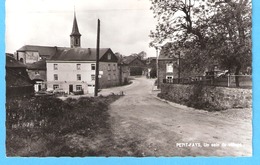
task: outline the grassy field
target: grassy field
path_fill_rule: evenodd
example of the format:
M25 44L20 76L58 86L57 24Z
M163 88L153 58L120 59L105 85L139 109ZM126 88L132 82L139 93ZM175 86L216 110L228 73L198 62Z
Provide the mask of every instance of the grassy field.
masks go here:
M64 101L54 97L36 97L18 98L6 99L6 156L38 156L42 157L51 156L106 156L113 144L113 140L111 137L108 108L111 103L121 97L117 95L111 95L103 98L102 96L94 98L93 97L74 99L69 98ZM105 143L108 146L104 146Z

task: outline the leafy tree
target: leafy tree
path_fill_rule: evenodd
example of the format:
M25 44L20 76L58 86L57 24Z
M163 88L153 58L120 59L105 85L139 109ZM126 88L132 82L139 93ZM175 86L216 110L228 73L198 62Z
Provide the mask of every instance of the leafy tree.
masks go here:
M143 51L142 51L138 53L133 53L129 56L139 57L138 58L142 60L147 56L147 53Z
M216 5L216 14L212 16L211 25L215 25L215 30L214 28L211 37L212 42L211 48L215 48L211 51L212 56L216 58L222 66L230 70L234 70L235 75L239 75L241 69L245 70L246 67L251 66L252 57L251 52L251 1L247 0L238 0L234 1L228 0L230 1L220 1L214 5ZM239 86L239 81L237 76L236 79L236 86Z
M177 0L173 1L169 0L151 0L152 4L151 10L153 10L155 17L159 20L155 31L151 32L150 36L153 40L149 45L154 46L159 43L169 40L174 41L179 43L180 47L185 47L189 49L186 53L186 59L183 64L188 66L190 70L195 69L203 70L203 67L217 63L223 67L230 70L234 70L235 74L238 75L241 69L251 65L251 0L193 0L195 1L187 0ZM239 81L237 76L236 80L236 85L239 86Z

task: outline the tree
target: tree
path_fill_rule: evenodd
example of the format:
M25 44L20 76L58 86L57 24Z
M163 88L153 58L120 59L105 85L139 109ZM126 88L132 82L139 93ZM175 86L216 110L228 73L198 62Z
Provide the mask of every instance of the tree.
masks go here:
M143 51L142 51L138 53L133 53L129 56L139 57L138 58L142 60L147 56L147 53Z
M230 1L219 1L216 5L217 10L216 14L212 18L212 23L217 25L214 27L217 27L219 32L212 33L217 34L215 38L222 38L217 41L212 42L219 48L214 50L220 55L217 56L221 64L230 70L234 70L235 76L240 74L241 69L245 69L246 67L251 66L252 59L251 50L252 46L251 45L251 25L252 27L251 18L251 1L247 0L238 0L234 1L228 0ZM239 86L239 80L237 76L236 77L236 86Z
M151 32L150 37L154 40L149 44L153 46L164 41L171 40L178 42L181 47L188 47L187 58L186 62L190 62L195 65L186 64L192 69L202 67L216 62L222 66L231 70L233 69L237 76L242 68L251 65L251 0L207 0L209 1L201 0L194 1L188 0L177 0L173 1L169 0L162 1L156 0L151 0L153 13L158 20L155 32ZM236 85L239 86L239 81L236 77Z

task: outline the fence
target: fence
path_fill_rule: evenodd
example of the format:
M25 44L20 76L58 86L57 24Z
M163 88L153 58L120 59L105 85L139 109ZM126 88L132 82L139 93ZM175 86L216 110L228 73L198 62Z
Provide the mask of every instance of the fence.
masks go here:
M196 76L185 78L179 78L167 79L163 79L163 83L174 84L198 84L215 86L232 87L236 87L236 83L235 79L237 78L239 82L239 87L246 88L252 88L252 76L250 75L228 75L226 76L219 77L209 76Z

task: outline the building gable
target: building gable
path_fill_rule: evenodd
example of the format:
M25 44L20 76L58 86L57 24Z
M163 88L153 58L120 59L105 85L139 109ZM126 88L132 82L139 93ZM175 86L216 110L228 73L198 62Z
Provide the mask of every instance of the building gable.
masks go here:
M133 59L135 60L131 60L133 61L129 63L129 66L136 66L141 67L145 67L145 64L138 58Z
M100 62L116 62L117 64L118 59L114 53L113 53L111 49L108 49L100 58Z

